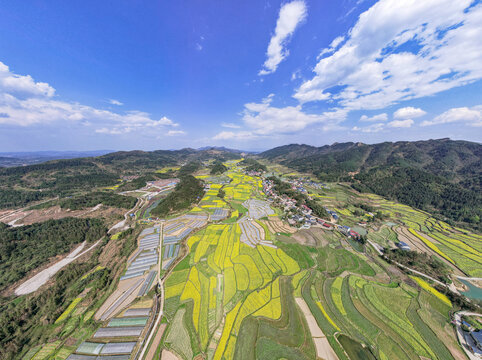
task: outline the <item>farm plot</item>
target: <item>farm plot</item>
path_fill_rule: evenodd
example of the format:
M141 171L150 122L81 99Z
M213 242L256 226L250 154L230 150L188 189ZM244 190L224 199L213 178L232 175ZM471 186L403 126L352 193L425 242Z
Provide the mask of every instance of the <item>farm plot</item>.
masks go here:
M188 255L174 267L165 281L165 311L167 325L160 351L169 352L188 359L202 356L211 359L291 358L312 359L317 357L347 360L347 354L361 354L367 359L414 359L418 358L451 359L448 348L435 334L447 334L447 314L450 306L428 288L423 291L406 277L400 282L388 283L393 276L377 263L383 261L354 251L337 231L326 232L317 228L309 229L321 232L300 246L295 235L285 236L289 232L278 218L269 214L259 187L259 179L237 173L232 166L227 175L233 180L222 188L226 191L225 200L235 211L237 222L210 224L187 239ZM410 221L419 229L432 227L438 231L447 231L447 225L430 220L425 214L376 197L367 196L370 204L393 216L392 225L379 228L374 241L392 245L399 240L393 226ZM338 203L352 201L353 193L341 185L325 192L331 197L332 205L343 214L343 207ZM359 221L353 214L355 207L351 204L344 216L352 227ZM274 238L273 233L284 233L273 243L276 247L258 246ZM213 187L206 200L213 205L218 188ZM465 243L466 238L456 238L464 235L453 228L452 238ZM248 221L268 215L268 219ZM468 237L467 242L475 242L475 238ZM364 194L357 197L356 202L364 198Z
M85 341L78 346L74 354L69 357L69 359L80 359L85 355L121 355L129 358L133 352L145 329L149 321L149 316L153 313L152 308L144 306L153 304L152 298L139 301L132 305L116 317L112 318L109 322L95 332L92 337L92 340ZM138 341L133 341L136 337Z
M126 271L120 280L124 280L143 276L145 272L151 269L151 267L158 263L158 250L160 242L159 227L153 227L143 230L139 237L138 249L129 260L129 265ZM152 274L148 277L152 278Z
M225 198L228 200L232 200L236 201L243 202L254 197L259 194L261 180L251 176L244 175L239 173L230 172L226 175L229 176L232 180L230 184L224 186L224 190L226 195Z
M49 343L43 346L32 358L32 360L42 360L46 359L52 355L59 346L60 345L60 341L54 341L56 342Z
M164 225L163 234L163 248L162 269L166 271L178 256L180 248L180 242L193 232L202 227L206 224L208 218L206 214L202 213L190 213L171 220Z
M271 233L285 233L289 234L293 233L297 231L297 229L286 224L277 217L269 217L269 219L267 220L262 220L262 221L268 228Z
M99 308L95 315L95 319L104 321L114 316L127 307L138 297L142 297L147 293L154 283L158 271L156 266L159 260L158 250L160 242L159 226L144 229L138 237L138 248L128 260L129 264L127 270L121 277L118 285L116 289Z
M240 239L240 241L249 246L254 247L258 245L263 245L275 248L277 247L270 241L265 240L265 236L266 236L264 228L260 224L253 220L244 217L237 222L240 228L242 233Z
M288 278L281 278L280 283L280 294L279 311L280 315L278 319L273 316L259 316L260 312L247 317L242 321L242 325L238 332L234 358L239 359L266 358L281 358L314 359L316 352L308 326L292 295Z
M349 280L350 286L350 290L356 294L360 302L357 307L365 315L370 314L371 322L381 330L385 330L387 335L391 337L398 345L402 349L411 357L416 356L421 356L429 358L436 358L435 351L427 342L423 335L419 332L414 324L407 315L412 302L416 302L415 296L416 292L407 291L400 287L389 286L372 282L352 276ZM387 349L380 349L385 355L391 352ZM396 303L390 300L396 298Z
M275 214L274 210L270 207L268 202L266 201L254 199L249 199L242 204L244 207L248 209L248 214L250 218L255 219L260 219L260 218Z
M370 359L376 358L387 359L409 359L422 357L444 359L451 359L444 345L433 333L444 332L443 327L447 320L431 322L429 331L427 320L422 318L416 309L420 309L417 290L405 284L384 284L347 273L344 277L325 278L322 274L316 273L307 279L303 277L302 296L337 355L343 357L343 351L340 345L350 347L343 349L350 354L353 347L361 350L369 348L364 344L371 344L370 353L363 355ZM431 298L434 308L443 307L447 312L450 307L439 297L435 296ZM433 309L425 305L424 310L433 313ZM350 341L341 336L348 336Z
M180 354L188 354L186 344L182 345L173 333L188 332L190 341L190 347L196 355L196 349L210 352L213 358L233 358L236 345L236 338L244 318L251 315L258 317L276 319L281 316L281 303L278 274L292 275L300 270L298 264L282 250L277 248L265 239L267 228L254 221L248 221L246 217L237 223L211 224L188 239L189 255L175 267L166 281L166 314L173 324L168 328L164 346ZM274 246L257 246L253 247L242 242L244 227L252 242L257 245L266 243ZM234 181L230 184L233 189L243 185ZM181 328L176 322L187 324ZM179 321L180 315L185 320Z
M316 321L308 307L303 298L296 298L296 303L300 308L308 324L309 329L315 345L317 357L328 360L337 360L338 357L333 350L328 341L325 335L318 325Z
M227 209L219 208L214 208L214 212L211 216L211 220L214 221L218 221L224 219L228 216L229 211Z
M482 236L450 225L442 221L435 219L428 213L372 195L363 193L362 197L369 199L372 206L380 210L393 221L404 225L396 227L394 235L391 227L383 226L376 232L368 232L369 239L383 246L391 245L399 240L405 242L414 250L434 254L447 263L455 266L454 270L464 272L467 276L478 277L482 276Z

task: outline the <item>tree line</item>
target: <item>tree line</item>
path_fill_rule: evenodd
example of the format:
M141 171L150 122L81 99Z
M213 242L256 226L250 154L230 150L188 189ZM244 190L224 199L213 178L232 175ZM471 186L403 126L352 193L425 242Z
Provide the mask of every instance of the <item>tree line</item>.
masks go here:
M13 227L0 223L0 290L21 279L26 276L28 272L41 266L47 262L51 257L70 251L73 245L78 244L84 241L91 242L99 239L107 233L107 229L101 219L62 218L64 219L50 220L35 224L17 227Z

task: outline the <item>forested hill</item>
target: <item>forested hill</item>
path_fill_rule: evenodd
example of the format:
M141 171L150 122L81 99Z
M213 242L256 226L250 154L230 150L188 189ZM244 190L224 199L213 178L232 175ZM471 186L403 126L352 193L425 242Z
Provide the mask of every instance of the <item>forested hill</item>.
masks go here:
M482 144L463 141L453 141L449 139L434 140L411 142L406 141L393 143L387 142L371 145L360 143L337 143L320 147L293 144L279 147L263 152L259 156L294 168L302 172L309 172L322 176L334 177L343 176L349 172L364 171L380 166L414 167L444 178L452 183L458 183L467 188L480 188L482 161Z
M58 196L63 197L91 190L100 187L107 187L119 184L119 179L123 176L138 176L136 183L137 188L144 186L146 181L154 180L163 176L177 176L177 173L159 174L155 172L163 167L175 166L215 159L223 161L240 157L239 153L227 150L217 149L196 150L187 148L179 150L161 150L148 152L142 151L124 151L112 153L97 157L93 157L50 161L39 164L6 168L0 168L0 208L8 208L27 205L31 202Z
M410 142L388 142L371 145L360 143L343 143L318 147L294 144L275 148L259 154L260 157L288 166L302 172L312 173L324 181L351 181L355 189L362 191L370 191L418 208L429 211L455 221L470 223L475 227L480 228L481 207L482 151L482 144L463 141L453 141L449 139Z

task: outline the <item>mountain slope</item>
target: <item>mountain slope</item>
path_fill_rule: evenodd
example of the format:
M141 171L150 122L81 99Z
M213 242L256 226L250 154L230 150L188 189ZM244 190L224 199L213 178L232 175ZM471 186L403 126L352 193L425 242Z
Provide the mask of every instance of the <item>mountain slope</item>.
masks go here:
M183 149L174 151L166 150L161 150L149 152L143 151L124 151L112 153L97 157L93 157L63 160L56 160L38 164L0 169L0 208L4 208L22 206L34 201L57 196L67 196L84 191L89 191L97 187L106 187L116 185L121 177L127 175L142 176L147 175L146 180L153 180L157 177L167 176L164 174L156 174L155 171L163 167L183 165L189 163L204 161L211 159L225 160L239 158L240 154L227 150L212 149L206 150Z
M321 179L327 181L336 181L340 180L352 182L353 187L361 191L369 191L436 214L455 221L469 223L475 228L480 228L481 207L482 199L480 195L482 174L482 145L465 141L453 141L449 139L410 142L387 142L371 145L360 143L345 143L319 147L293 144L272 149L259 154L260 157L277 162L302 172L312 173Z
M413 167L427 171L434 175L443 177L451 182L458 183L469 188L480 188L480 182L482 159L482 145L464 141L453 141L449 139L434 140L411 142L406 141L393 143L387 142L371 145L360 143L348 143L328 145L320 147L316 147L305 145L289 145L276 148L263 152L259 156L297 169L302 172L311 172L318 175L344 176L349 172L363 171L379 166L404 166Z

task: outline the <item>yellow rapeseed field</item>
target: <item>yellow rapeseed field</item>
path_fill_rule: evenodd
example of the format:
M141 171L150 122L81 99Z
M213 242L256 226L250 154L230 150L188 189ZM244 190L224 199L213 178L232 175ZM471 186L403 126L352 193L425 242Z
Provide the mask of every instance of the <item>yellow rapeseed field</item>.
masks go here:
M435 296L445 303L450 306L452 306L452 304L450 300L449 300L447 296L441 293L431 286L429 283L422 279L418 277L412 276L409 277L416 281L419 286L423 289L427 291Z

